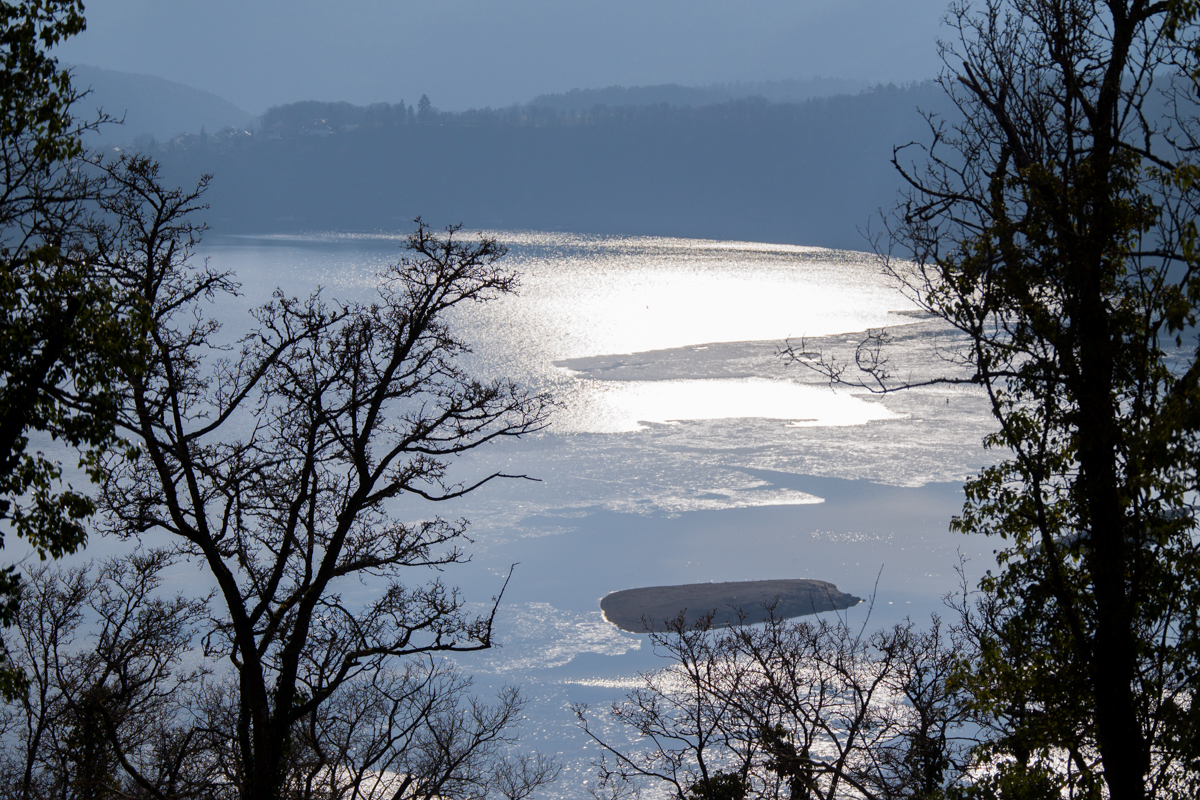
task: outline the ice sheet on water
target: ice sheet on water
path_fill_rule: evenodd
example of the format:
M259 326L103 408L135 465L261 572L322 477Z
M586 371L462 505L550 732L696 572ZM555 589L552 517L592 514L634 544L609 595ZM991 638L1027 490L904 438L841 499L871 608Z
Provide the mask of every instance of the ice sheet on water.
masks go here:
M872 401L890 410L894 417L849 427L814 426L793 428L786 419L748 418L689 420L673 424L650 424L637 431L602 434L548 434L470 455L457 465L464 477L502 469L538 477L540 482L512 481L485 487L463 505L479 534L507 538L545 532L540 526L525 534L523 520L546 516L568 519L602 510L649 515L819 502L819 498L763 478L762 472L868 480L898 486L961 481L987 461L979 442L990 429L985 399L969 388L951 388L894 395Z
M830 392L822 375L778 357L785 337L806 337L806 348L852 363L862 331L894 325L893 374L918 383L952 369L959 342L886 283L870 255L791 246L655 238L495 232L511 248L506 262L522 273L521 295L465 309L455 317L455 332L474 347L469 368L482 377L506 377L554 392L567 405L549 432L474 451L453 463L450 479L468 481L496 471L538 477L541 481L494 481L459 502L434 508L420 500L410 506L413 520L438 512L472 520L475 579L449 574L473 601L496 593L510 564L523 561L496 618L501 650L463 656L482 681L523 683L532 697L527 732L553 752L573 738L568 700L603 704L627 691L638 670L658 666L644 639L603 622L597 600L611 588L697 581L779 577L782 570L836 581L841 588L865 594L887 558L876 619L892 608L940 607L940 595L954 586L953 555L959 544L944 531L957 497L930 504L931 483L959 481L988 460L978 443L990 427L985 399L970 387L940 386L882 397ZM235 332L277 285L296 296L323 285L329 297L371 301L378 287L378 272L401 255L402 235L318 235L210 240L204 246L214 268L237 271L245 295L214 310ZM796 476L834 477L859 490L852 502L822 499ZM560 787L580 788L588 758L576 750ZM871 499L880 485L926 488L891 492L886 503ZM859 414L854 424L835 424L847 410ZM894 523L901 510L913 517L902 531ZM378 587L362 586L363 601ZM619 538L621 524L637 531Z
M883 281L871 256L812 248L652 238L497 232L510 246L509 262L523 273L521 295L468 309L457 320L460 335L474 344L473 365L479 373L508 376L554 392L564 404L547 435L472 454L456 464L464 480L493 468L540 477L543 483L510 482L490 487L460 506L480 530L505 528L514 536L529 516L586 514L595 509L654 514L812 502L814 497L749 478L747 468L869 479L902 485L961 479L985 461L977 444L988 428L986 406L967 388L935 388L879 398L831 391L820 374L779 358L783 337L807 335L806 345L851 363L863 328L898 323L893 367L899 376L920 382L951 365L956 342ZM208 244L214 268L237 270L248 296L236 302L253 306L276 284L297 295L323 283L333 295L367 300L377 285L377 271L398 257L401 236L321 235L228 240Z
M474 669L502 673L523 672L564 666L581 654L590 653L608 656L619 656L642 647L642 638L624 633L603 619L599 610L581 613L561 610L544 601L502 605L497 612L495 623L495 635L501 646L480 655L472 664Z

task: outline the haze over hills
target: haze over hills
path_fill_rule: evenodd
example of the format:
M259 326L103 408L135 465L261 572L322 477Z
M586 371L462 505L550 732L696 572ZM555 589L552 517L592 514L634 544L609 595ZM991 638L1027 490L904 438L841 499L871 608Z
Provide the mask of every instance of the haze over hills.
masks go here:
M861 233L879 209L892 207L902 180L890 163L893 145L931 138L918 108L949 113L940 87L927 83L784 104L753 97L705 106L598 106L579 114L528 106L446 113L399 104L300 103L270 109L257 133L185 138L153 149L169 180L185 185L212 172L207 220L217 233L255 233L309 230L406 231L418 214L435 226L462 222L469 227L748 240L865 249L869 246Z
M78 89L90 89L90 93L77 106L81 116L100 108L116 119L124 119L123 125L110 125L89 137L90 143L128 144L140 136L149 135L159 139L167 139L180 133L200 133L202 129L213 132L229 126L247 127L252 124L254 116L218 95L155 76L123 72L84 65L71 66L73 85Z
M199 134L203 129L212 134L226 127L252 128L262 118L281 113L290 114L317 101L306 101L271 107L258 118L216 94L154 76L106 69L80 64L71 67L76 87L90 92L80 104L81 111L103 108L111 117L124 120L123 125L107 127L91 141L122 146L145 134L162 141L184 133ZM575 89L562 93L537 95L525 105L574 115L598 106L619 107L666 104L672 106L705 106L758 96L772 103L798 103L814 98L858 93L870 87L863 81L835 78L816 77L807 79L720 83L698 86L667 84L644 86L612 86L596 89ZM325 108L359 108L348 103L324 103ZM375 104L375 107L404 104L403 100L396 104Z
M257 119L213 94L152 77L79 66L76 79L94 90L86 101L127 117L125 126L107 126L96 141L146 150L161 161L166 179L185 186L212 172L206 220L217 233L258 233L337 229L363 231L406 231L418 214L435 226L460 222L475 227L752 240L860 249L870 246L862 233L878 210L892 207L902 180L890 163L893 145L929 140L928 127L917 108L947 114L952 111L938 86L928 83L835 93L856 83L833 79L685 86L612 87L538 96L530 104L441 113L431 104L379 103L368 106L312 101L272 107ZM771 97L813 96L800 102L769 102Z
M564 93L539 95L531 100L529 105L571 113L588 110L597 105L610 106L638 106L664 103L674 106L698 106L715 104L748 97L761 97L773 103L795 103L818 97L857 93L868 88L866 81L816 77L811 79L721 83L693 87L676 84L666 84L650 86L612 86L601 89L575 89Z
M108 0L87 5L87 29L55 49L63 61L156 75L213 92L256 114L275 104L318 98L367 105L376 102L416 101L424 92L446 111L523 103L542 93L563 93L575 88L669 84L700 86L721 82L831 75L874 83L905 82L933 77L941 67L936 42L948 0L781 0L730 3L725 0L530 0L514 3L444 0L434 3L411 0L358 0L348 4L321 0L207 0L202 3Z

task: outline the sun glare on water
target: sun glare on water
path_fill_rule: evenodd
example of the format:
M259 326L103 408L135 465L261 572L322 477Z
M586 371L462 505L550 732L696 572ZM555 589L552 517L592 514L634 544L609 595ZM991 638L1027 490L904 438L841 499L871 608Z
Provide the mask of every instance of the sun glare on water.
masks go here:
M895 418L896 414L880 404L864 400L851 394L822 387L800 385L789 381L760 378L714 380L612 381L580 381L566 401L566 408L553 420L552 431L559 433L619 433L643 429L649 424L669 424L683 421L743 418L777 419L795 426L839 426L860 425L875 420Z

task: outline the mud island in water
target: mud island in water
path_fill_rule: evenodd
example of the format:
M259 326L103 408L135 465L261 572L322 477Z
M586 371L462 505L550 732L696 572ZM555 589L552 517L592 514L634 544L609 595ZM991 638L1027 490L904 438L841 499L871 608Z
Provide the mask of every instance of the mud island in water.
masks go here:
M613 592L602 599L601 608L607 620L623 630L638 633L665 630L667 622L676 620L683 612L686 625L692 625L704 615L713 613L712 627L722 627L738 623L740 618L747 624L765 621L768 617L767 608L774 604L774 617L781 619L852 607L862 601L858 597L839 591L833 583L809 579L788 579L679 585L640 588Z

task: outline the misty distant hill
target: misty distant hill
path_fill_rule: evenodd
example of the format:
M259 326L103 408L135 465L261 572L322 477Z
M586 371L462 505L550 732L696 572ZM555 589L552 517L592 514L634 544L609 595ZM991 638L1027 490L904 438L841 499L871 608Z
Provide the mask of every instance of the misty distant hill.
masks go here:
M83 65L71 66L73 85L79 89L90 89L91 93L77 105L77 113L83 118L100 108L116 119L124 118L124 125L109 125L91 137L91 144L101 143L126 145L138 137L148 135L161 140L185 133L215 132L229 126L248 127L253 123L253 116L215 94L153 76L122 72Z
M818 97L857 93L869 87L865 82L841 79L816 77L812 79L751 82L717 83L701 87L691 87L672 84L633 87L613 86L601 89L575 89L565 93L539 95L530 102L530 106L552 109L564 113L577 113L589 110L596 106L639 106L665 104L672 106L698 106L724 103L742 98L759 97L773 103L796 103Z
M862 249L868 246L858 230L870 222L877 209L892 207L902 181L890 163L893 145L931 138L918 110L950 112L938 86L878 87L862 93L814 99L801 103L770 103L760 97L702 106L595 106L584 114L527 106L448 113L384 103L368 107L313 102L273 108L255 134L191 136L152 146L170 180L185 184L212 172L207 220L216 232L247 233L311 230L406 231L417 214L435 226L460 222L472 227L752 240Z

